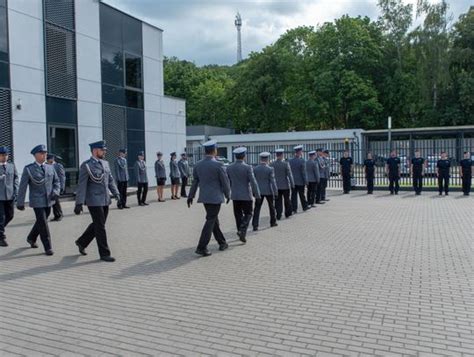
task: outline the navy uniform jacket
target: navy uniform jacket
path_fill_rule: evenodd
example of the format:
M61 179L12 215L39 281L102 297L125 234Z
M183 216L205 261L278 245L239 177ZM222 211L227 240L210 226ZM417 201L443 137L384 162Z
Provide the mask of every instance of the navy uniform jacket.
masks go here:
M170 160L170 178L179 178L181 177L178 165L177 160Z
M162 178L162 179L166 178L166 170L165 165L163 160L156 160L155 163L155 177L158 178Z
M401 162L400 158L398 157L391 157L387 159L388 171L390 176L398 176L399 174L399 170Z
M148 183L147 170L146 163L147 162L138 160L135 162L134 169L134 170L137 182L140 183Z
M18 191L19 181L18 174L15 165L8 162L4 164L6 165L0 164L0 201L10 201L16 199Z
M27 188L29 188L29 206L33 208L39 208L50 207L54 204L56 199L60 194L60 182L53 165L44 164L42 165L43 169L35 162L24 167L18 191L17 206L24 206L25 202Z
M231 189L231 200L252 201L252 196L259 197L260 195L257 183L252 167L246 163L241 160L238 160L233 163L227 167L226 171L230 181Z
M463 176L470 176L472 175L472 171L473 161L470 159L463 159L460 161L460 165L462 169Z
M186 178L190 176L190 170L188 160L180 159L178 163L179 170L180 172L181 178Z
M372 176L374 175L375 167L375 160L373 159L367 159L364 161L365 171L366 175L368 176Z
M345 175L346 175L350 174L351 168L352 164L353 166L353 161L352 157L341 157L340 161L339 161L342 173Z
M55 162L54 162L53 166L55 170L57 175L60 182L60 189L62 193L65 189L66 185L66 175L64 167L61 163Z
M423 171L423 167L425 160L426 159L419 157L420 158L413 157L415 158L412 158L411 162L413 166L413 174L416 175L421 175Z
M449 175L450 173L450 171L451 163L449 159L441 159L437 161L437 166L440 175Z
M265 196L278 196L278 191L275 179L274 168L262 163L254 168L254 173L258 186L260 193L260 195Z
M127 182L129 179L129 174L127 164L127 159L122 157L117 157L114 163L114 170L115 180L118 182Z
M230 196L230 184L223 165L212 157L206 156L203 160L199 161L194 167L193 172L193 182L187 199L194 199L197 190L199 186L199 195L198 202L206 204L222 204L224 201L224 197L229 200Z
M294 181L290 166L288 162L281 160L277 159L269 165L274 168L274 171L276 183L279 190L286 190L294 187Z
M320 175L318 162L312 159L308 159L306 162L306 168L307 172L308 182L312 183L316 182L319 183L320 181Z
M329 178L327 167L327 163L324 157L320 156L318 156L316 160L317 160L318 166L319 166L320 178Z
M308 181L307 179L306 164L304 159L302 158L293 157L293 158L289 160L289 162L292 172L294 180L295 185L300 186L302 186L307 185Z
M110 169L108 161L102 160L96 160L95 158L91 158L81 164L79 175L79 180L76 193L76 205L81 205L85 204L92 207L101 206L107 206L111 204L111 201L109 191L117 198L120 196Z

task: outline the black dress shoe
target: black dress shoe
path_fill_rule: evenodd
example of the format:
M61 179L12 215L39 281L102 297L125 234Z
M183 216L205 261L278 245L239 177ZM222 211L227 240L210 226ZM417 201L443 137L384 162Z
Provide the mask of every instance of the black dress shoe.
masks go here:
M117 205L117 207L120 211L121 210L125 207L118 205Z
M8 245L8 244L4 238L0 239L0 246L3 247L7 247Z
M142 202L143 207L144 206L148 206L149 204L145 202Z
M62 220L62 217L53 217L55 218L51 219L51 222L58 222Z
M276 227L279 225L277 223L273 223L272 222L271 227Z
M32 248L38 248L38 245L36 244L37 243L27 239L27 243L30 244L31 249Z
M123 206L124 209L130 209L130 207L128 206Z
M224 243L220 245L219 248L220 251L224 251L224 250L228 249L229 245L226 243Z
M103 256L100 258L102 261L109 262L115 262L115 258L114 258L110 256Z
M319 201L315 203L318 205L326 204L324 203L326 202Z
M247 242L246 239L246 231L238 231L237 234L241 242L245 243Z
M204 257L206 257L212 255L212 253L207 249L202 250L198 249L195 252L195 253Z
M258 231L258 227L253 227L253 231Z
M45 253L47 256L52 256L54 253L51 249L50 250L46 250Z
M79 253L84 256L87 255L87 252L86 252L84 247L82 246L76 241L75 243L79 250Z

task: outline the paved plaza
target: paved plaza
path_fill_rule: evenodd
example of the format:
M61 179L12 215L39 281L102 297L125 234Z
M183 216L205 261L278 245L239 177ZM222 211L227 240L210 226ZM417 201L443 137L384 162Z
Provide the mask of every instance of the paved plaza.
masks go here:
M231 205L223 206L221 213L221 227L231 245L229 250L220 253L214 240L210 246L213 256L199 259L194 253L204 216L204 209L198 203L188 210L184 200L151 203L150 207L137 207L131 196L132 210L111 210L108 225L109 241L116 263L99 262L95 243L88 248L88 257L79 256L74 241L90 221L88 213L77 217L72 214L73 202L63 203L66 215L62 222L50 224L55 255L47 258L40 249L28 249L25 238L33 220L32 209L18 212L8 231L10 247L0 249L0 355L123 356L207 355L350 356L374 355L387 356L474 356L474 306L473 281L474 198L463 198L457 192L448 197L438 197L436 193L425 193L420 198L406 191L395 197L380 191L370 197L359 191L346 195L331 191L329 203L281 222L278 227L270 229L266 205L262 210L261 230L256 234L250 233L245 246L236 237Z

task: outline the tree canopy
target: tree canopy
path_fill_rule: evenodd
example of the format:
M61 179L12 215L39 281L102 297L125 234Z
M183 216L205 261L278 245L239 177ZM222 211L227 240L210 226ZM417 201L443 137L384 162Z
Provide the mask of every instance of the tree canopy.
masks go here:
M379 0L380 17L374 21L366 17L351 17L347 15L316 27L306 26L290 29L274 43L257 52L251 53L247 59L233 66L197 66L193 63L173 57L165 59L165 94L187 99L187 124L204 124L228 127L244 132L257 132L351 128L377 129L385 127L387 116L392 117L394 127L409 127L474 124L474 6L453 23L449 14L449 6L444 0L437 4L419 0L415 13L412 5L405 5L402 0ZM414 16L424 20L413 29Z

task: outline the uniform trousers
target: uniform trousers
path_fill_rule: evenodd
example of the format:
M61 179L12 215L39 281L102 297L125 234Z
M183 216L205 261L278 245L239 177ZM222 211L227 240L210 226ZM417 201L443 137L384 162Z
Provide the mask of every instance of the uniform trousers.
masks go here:
M33 208L35 214L36 220L26 240L29 242L35 243L39 235L45 250L46 251L51 249L51 245L50 234L48 223L48 218L51 212L51 207L42 207L38 208Z
M276 213L274 205L274 196L272 195L263 195L259 198L261 199L256 199L255 204L254 214L252 224L254 228L258 228L261 208L265 199L267 199L266 200L268 204L270 216L270 224L273 225L276 223Z
M450 176L449 173L440 173L438 177L438 189L440 194L444 191L447 195L449 191L449 180Z
M250 200L233 200L233 208L236 225L238 232L246 232L249 224L252 217L253 209L253 202Z
M0 239L4 239L6 238L5 233L5 228L12 219L13 219L14 215L14 202L13 200L10 200L6 201L0 201Z
M400 176L397 174L393 174L389 173L389 189L390 193L398 193L399 189L399 184Z
M89 212L92 218L92 222L87 228L77 241L77 242L81 247L86 248L91 242L95 237L98 246L99 254L102 257L111 255L111 253L108 246L107 237L105 226L109 210L109 206L88 206Z
M285 217L287 218L292 215L292 207L290 199L290 189L280 189L282 190L278 190L278 194L277 198L275 202L276 215L277 219L281 219L283 211L283 204L285 208Z
M466 171L463 171L462 184L462 190L465 195L467 195L470 193L472 181L472 175L471 170Z
M146 183L137 183L137 195L138 203L145 203L146 201L148 190L148 182L144 182Z
M53 215L55 219L58 219L63 217L63 215L62 208L60 203L60 199L61 198L57 197L55 202L53 206L52 205Z
M413 186L415 193L420 193L422 192L423 184L423 177L421 173L415 173L414 172L412 182L413 180Z
M219 245L225 244L226 241L222 232L219 225L218 215L222 204L206 204L205 202L204 206L206 211L206 220L202 230L200 238L197 249L200 250L205 250L210 241L211 236L213 233L215 238Z
M328 178L320 178L320 201L325 201L326 199L326 190L328 183Z
M182 177L181 180L181 194L180 192L181 197L187 197L186 188L186 187L188 184L188 177Z
M374 174L373 172L371 173L366 173L366 175L367 189L368 193L372 193L374 189Z
M128 182L126 181L118 181L117 183L117 187L120 194L120 202L122 207L125 207L127 202L127 192Z
M307 201L308 205L314 205L316 196L317 186L318 185L317 182L309 182L307 186Z
M343 192L345 193L349 193L351 188L351 177L350 173L344 173L343 171L342 175L343 187Z
M291 194L292 209L296 214L298 207L298 195L300 200L303 210L306 210L308 205L305 196L305 186L303 185L294 185L296 186L292 189Z

